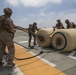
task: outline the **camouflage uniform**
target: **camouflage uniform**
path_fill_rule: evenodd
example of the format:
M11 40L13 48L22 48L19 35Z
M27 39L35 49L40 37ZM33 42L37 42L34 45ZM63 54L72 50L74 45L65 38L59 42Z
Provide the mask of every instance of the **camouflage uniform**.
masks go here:
M64 27L59 18L57 21L57 23L55 27L55 28L60 29L64 29Z
M29 38L29 42L28 46L31 47L31 43L32 35L34 39L34 43L32 44L36 45L36 34L35 33L37 29L38 31L37 25L38 24L34 22L33 25L29 25L28 32Z
M5 8L4 11L5 15L2 16L3 21L2 25L0 29L0 64L2 62L2 58L3 58L4 51L7 45L8 52L8 56L9 56L8 60L8 64L14 66L13 60L15 52L15 49L13 39L14 34L15 30L14 31L14 26L13 22L10 17L12 13L12 10L9 8Z
M65 22L67 25L67 29L71 28L75 28L76 26L73 22L71 22L67 19L66 18Z

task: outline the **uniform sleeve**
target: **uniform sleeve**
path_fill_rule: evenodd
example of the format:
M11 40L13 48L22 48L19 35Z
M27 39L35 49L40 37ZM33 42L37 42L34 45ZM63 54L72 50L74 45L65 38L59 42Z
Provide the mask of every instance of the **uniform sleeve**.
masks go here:
M10 29L8 30L13 33L15 32L14 26L15 27L12 20L9 18L6 19L6 20Z

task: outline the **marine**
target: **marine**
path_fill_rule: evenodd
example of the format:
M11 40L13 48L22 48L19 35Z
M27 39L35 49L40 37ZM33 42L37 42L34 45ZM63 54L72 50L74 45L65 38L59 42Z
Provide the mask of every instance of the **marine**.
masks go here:
M60 29L64 29L64 27L60 19L56 20L57 22L55 28Z
M8 61L7 65L10 66L15 66L14 62L13 61L14 56L15 52L14 42L13 41L15 31L16 33L15 26L12 19L11 20L11 16L13 12L11 8L7 7L8 8L4 8L3 13L4 11L4 15L0 16L0 66L1 66L5 63L3 62L2 61L2 57L3 59L4 52L7 46L8 52Z
M38 31L37 23L35 21L33 24L29 24L28 31L29 38L28 43L28 47L32 47L31 44L32 36L34 39L33 46L36 45L37 45L36 42L36 31Z
M75 22L70 22L67 18L65 21L66 25L67 24L66 28L68 29L71 28L75 28L76 26L74 23Z

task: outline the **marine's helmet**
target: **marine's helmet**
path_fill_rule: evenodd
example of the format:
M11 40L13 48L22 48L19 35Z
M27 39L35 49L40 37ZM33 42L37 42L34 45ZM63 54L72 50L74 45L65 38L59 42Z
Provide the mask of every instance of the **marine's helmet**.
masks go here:
M29 24L29 26L32 26L32 24Z
M55 21L59 22L62 20L59 19Z
M8 8L4 8L3 12L8 15L12 14L13 12L11 8L7 7Z
M66 18L65 23L69 23L69 20L67 19Z
M37 25L36 21L35 23L34 21L33 25Z

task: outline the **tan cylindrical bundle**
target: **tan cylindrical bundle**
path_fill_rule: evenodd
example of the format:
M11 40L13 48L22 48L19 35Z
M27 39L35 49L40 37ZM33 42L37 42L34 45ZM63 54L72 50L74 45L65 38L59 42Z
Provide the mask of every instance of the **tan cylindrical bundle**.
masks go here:
M37 33L37 42L39 46L43 47L47 47L51 45L51 35L53 32L53 28L44 28L40 29Z
M54 49L66 52L71 51L75 49L76 49L76 29L59 29L55 31L52 37L52 45Z

